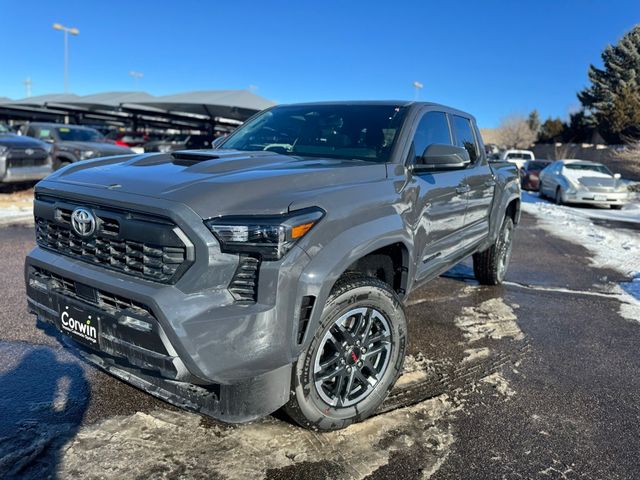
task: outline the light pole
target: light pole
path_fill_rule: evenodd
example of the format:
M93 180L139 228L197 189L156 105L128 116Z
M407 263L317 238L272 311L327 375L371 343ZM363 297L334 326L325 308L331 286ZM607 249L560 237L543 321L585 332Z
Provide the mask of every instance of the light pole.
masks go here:
M24 84L25 88L26 97L28 98L31 97L31 93L32 81L30 77L27 77L22 83Z
M420 82L418 81L414 81L413 83L414 89L415 87L414 100L416 100L416 102L419 98L419 94L421 89L423 89L424 85Z
M134 82L136 90L138 89L138 83L140 79L144 77L144 73L143 72L135 71L129 71L129 76L131 76L134 80Z
M66 27L58 23L53 24L53 29L63 31L64 35L64 92L68 94L68 34L75 35L79 35L79 30L74 27Z

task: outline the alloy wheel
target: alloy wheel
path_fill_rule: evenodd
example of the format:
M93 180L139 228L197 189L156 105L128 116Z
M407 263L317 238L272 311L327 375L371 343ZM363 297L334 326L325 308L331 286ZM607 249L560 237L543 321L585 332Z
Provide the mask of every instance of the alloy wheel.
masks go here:
M338 318L327 331L319 345L314 364L314 381L317 392L324 402L335 407L347 407L357 404L369 396L384 375L391 355L391 329L388 319L377 309L369 307L363 307L350 310Z

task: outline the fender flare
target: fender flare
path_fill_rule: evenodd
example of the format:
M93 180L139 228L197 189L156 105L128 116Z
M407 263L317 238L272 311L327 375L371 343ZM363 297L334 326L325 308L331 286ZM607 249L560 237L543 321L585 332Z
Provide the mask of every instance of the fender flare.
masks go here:
M412 240L403 223L400 215L382 217L356 225L342 232L321 248L313 255L299 278L297 295L298 303L305 296L315 296L315 304L304 335L304 339L299 348L306 348L319 324L324 306L336 281L342 276L349 266L359 259L381 248L400 243L410 252L412 251ZM409 279L415 275L415 266L409 253L407 265ZM299 311L298 304L295 312Z

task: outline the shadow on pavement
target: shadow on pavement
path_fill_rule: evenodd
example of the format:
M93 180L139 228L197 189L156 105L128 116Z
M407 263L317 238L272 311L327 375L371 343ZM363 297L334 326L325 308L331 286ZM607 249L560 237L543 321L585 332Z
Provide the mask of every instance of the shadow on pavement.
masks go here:
M0 342L0 357L5 365L0 366L0 478L54 478L61 458L61 450L69 439L73 438L82 421L90 399L90 389L83 370L73 359L66 361L60 358L64 353L58 354L49 347L33 347L25 344ZM6 369L12 358L20 358L13 368Z

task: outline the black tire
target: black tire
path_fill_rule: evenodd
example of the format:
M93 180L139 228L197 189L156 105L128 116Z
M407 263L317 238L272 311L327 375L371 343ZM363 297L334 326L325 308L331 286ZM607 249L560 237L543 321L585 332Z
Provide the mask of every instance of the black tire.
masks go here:
M616 210L621 210L623 207L623 205L610 205L611 209Z
M546 196L544 193L543 189L543 185L542 181L539 181L539 188L538 186L539 197L543 199L547 197Z
M500 231L494 244L486 250L473 255L474 275L481 285L498 285L502 284L509 264L512 249L514 225L512 218L507 215L503 221Z
M55 157L53 161L53 170L56 171L70 164L71 162L64 158Z
M559 205L563 205L564 203L562 197L562 191L560 187L559 186L556 190L554 201L555 201L555 204Z
M369 277L349 275L339 280L330 295L323 310L320 324L310 344L294 364L291 397L283 409L293 421L306 428L325 431L340 429L371 416L382 403L402 371L406 346L406 321L403 307L394 291L385 282ZM367 331L356 328L351 332L348 326L341 329L337 325L358 325L361 318L364 326L373 325ZM330 398L331 394L326 391L327 384L338 392L346 391L346 401L338 395ZM380 369L375 380L369 373L374 371L369 368L373 361ZM348 399L351 392L360 392L361 398ZM350 314L358 309L366 312L359 316ZM363 382L366 376L375 383ZM331 350L331 355L327 357L327 350ZM332 366L323 368L322 363ZM355 338L360 339L355 347ZM354 341L343 342L346 338ZM320 375L328 378L320 380ZM375 343L376 338L382 339Z

